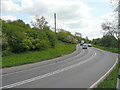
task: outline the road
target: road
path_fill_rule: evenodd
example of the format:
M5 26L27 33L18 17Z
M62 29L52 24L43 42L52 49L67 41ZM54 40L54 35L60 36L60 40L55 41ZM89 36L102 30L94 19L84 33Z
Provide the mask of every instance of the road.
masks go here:
M92 85L100 78L113 66L117 59L116 55L113 53L112 53L97 49L93 47L89 47L88 49L81 49L81 52L77 55L73 57L63 60L58 62L45 65L31 69L13 73L2 75L2 76L3 84L2 82L3 88L88 88Z

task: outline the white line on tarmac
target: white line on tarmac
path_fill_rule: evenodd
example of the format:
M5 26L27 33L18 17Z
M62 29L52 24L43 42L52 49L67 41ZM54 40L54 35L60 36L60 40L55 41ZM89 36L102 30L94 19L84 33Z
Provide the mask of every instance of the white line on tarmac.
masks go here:
M92 58L97 54L95 52L92 56L84 61L82 61L76 64L74 64L70 66L66 67L62 69L57 70L43 75L39 76L29 79L15 83L4 86L1 88L10 88L22 85L28 83L33 82L31 81L39 80L46 77L57 74L61 72L66 71L68 70L76 67L89 61L93 59Z
M117 64L118 60L118 59L117 55L116 58L117 58L115 63L114 64L109 70L110 71L108 71L99 79L92 85L88 88L95 88L107 75L114 69Z
M38 69L39 67L33 67L33 68L29 68L29 69L27 69L27 70L25 69L25 70L20 70L20 71L12 72L12 73L7 73L7 74L4 74L0 76L12 75L11 74L21 73L21 72L28 71L28 70L34 70L34 69ZM50 63L50 66L51 64L56 64L53 62L53 63ZM80 55L81 53L77 55L76 56ZM83 50L82 50L83 51ZM83 52L82 53L83 53Z

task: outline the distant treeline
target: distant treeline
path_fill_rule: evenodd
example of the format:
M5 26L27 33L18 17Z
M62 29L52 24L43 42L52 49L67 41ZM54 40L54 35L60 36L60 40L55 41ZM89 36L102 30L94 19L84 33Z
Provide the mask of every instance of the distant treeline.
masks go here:
M120 47L119 45L120 41L120 40L116 39L113 35L105 35L101 38L93 39L92 42L92 44L101 46L106 47L116 48Z

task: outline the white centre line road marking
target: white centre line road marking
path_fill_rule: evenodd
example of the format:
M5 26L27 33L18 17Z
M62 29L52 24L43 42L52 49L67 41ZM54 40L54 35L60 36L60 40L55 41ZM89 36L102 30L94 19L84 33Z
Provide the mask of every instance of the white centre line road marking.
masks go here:
M61 72L66 71L68 70L76 67L89 61L97 54L95 52L92 56L84 61L82 61L76 64L71 65L71 66L66 67L62 69L57 70L43 75L39 76L29 79L15 83L4 86L1 88L10 88L22 85L28 83L33 82L31 81L39 80L46 77L57 74Z

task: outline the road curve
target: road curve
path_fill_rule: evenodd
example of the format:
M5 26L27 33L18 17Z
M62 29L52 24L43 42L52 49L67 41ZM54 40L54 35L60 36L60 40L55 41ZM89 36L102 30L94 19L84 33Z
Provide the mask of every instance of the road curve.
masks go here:
M82 49L82 51L77 55L73 57L69 58L65 60L54 63L52 63L42 66L33 69L22 71L20 72L7 74L2 76L3 83L2 84L3 88L88 88L92 85L100 78L113 66L116 61L117 58L115 54L105 51L97 49L93 47L89 47L88 49Z

